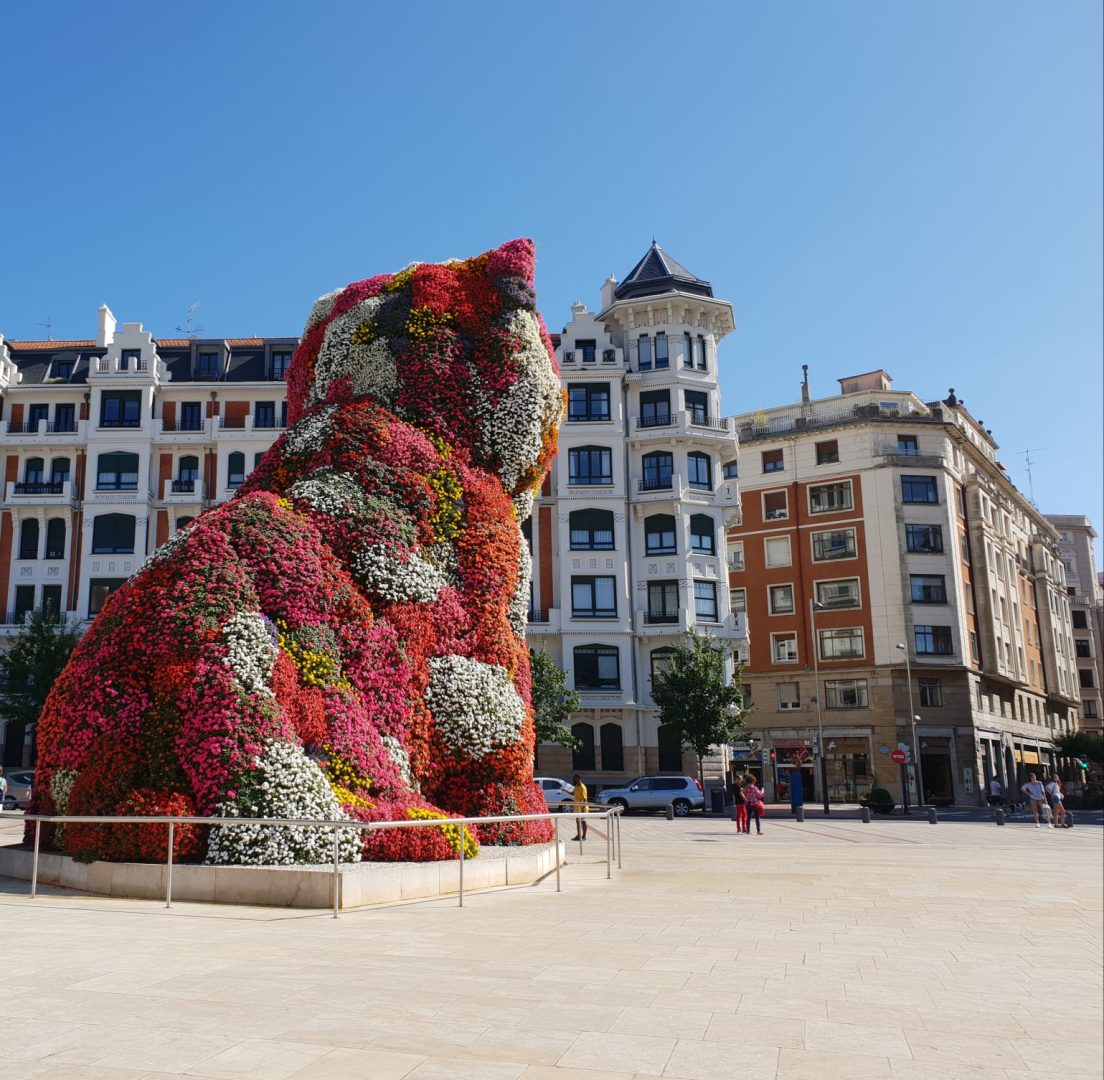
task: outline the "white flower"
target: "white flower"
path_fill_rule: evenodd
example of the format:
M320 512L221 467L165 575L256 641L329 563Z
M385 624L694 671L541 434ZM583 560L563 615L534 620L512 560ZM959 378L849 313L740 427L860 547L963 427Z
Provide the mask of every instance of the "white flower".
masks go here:
M325 320L332 310L336 300L343 290L339 288L332 291L317 299L313 304L304 329L304 333Z
M289 496L308 502L313 509L335 516L364 511L366 504L365 492L353 475L327 468L315 471L291 486Z
M394 736L384 734L382 741L405 783L414 791L420 791L420 786L417 780L412 774L409 756L406 750Z
M243 781L239 798L224 802L215 808L213 816L255 818L348 820L324 774L298 745L274 742L268 745L257 762L255 774ZM287 865L328 863L333 859L333 830L308 826L292 827L226 824L211 827L206 863L225 865ZM343 862L359 862L361 845L358 833L350 828L339 831L339 859Z
M454 654L429 660L430 676L426 699L442 739L451 750L474 757L480 757L498 748L516 743L525 720L525 707L506 668Z
M370 395L387 404L394 402L400 388L394 360L387 341L381 338L364 345L353 344L352 337L359 326L377 315L387 298L375 297L360 302L328 325L315 365L315 380L312 400L323 400L330 385L337 379L347 376L351 376L353 392L358 395Z
M350 561L351 568L361 583L384 599L392 602L413 601L426 603L434 601L447 582L444 571L412 552L402 562L384 546L376 544L363 547L354 552Z
M278 649L260 612L242 611L233 616L223 627L222 634L228 650L223 662L230 668L242 688L248 693L259 693L272 696L272 692L268 686Z
M285 453L289 455L313 454L321 449L329 432L329 419L336 410L336 406L329 406L300 420L287 434L284 446Z
M512 497L512 502L516 520L520 523L531 517L536 493L535 489L528 489Z
M527 625L530 596L530 587L532 571L532 559L526 541L519 531L518 579L513 593L509 600L508 615L511 626L517 636L521 638L525 636Z

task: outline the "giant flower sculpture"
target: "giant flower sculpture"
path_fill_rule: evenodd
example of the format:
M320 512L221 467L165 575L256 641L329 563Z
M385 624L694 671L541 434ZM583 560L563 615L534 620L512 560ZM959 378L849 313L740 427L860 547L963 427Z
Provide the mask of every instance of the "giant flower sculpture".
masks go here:
M56 684L39 723L35 811L77 814L191 813L228 819L224 826L179 829L177 857L220 863L277 864L326 859L327 835L316 830L234 824L234 819L257 817L381 820L544 811L544 802L532 782L533 725L524 632L531 565L519 525L552 458L562 401L549 340L534 304L532 244L520 239L469 261L417 266L352 284L315 302L288 376L289 429L267 453L234 499L201 515L154 554L139 574L110 597ZM83 858L146 859L162 857L165 827L71 824L49 832L53 847ZM446 858L473 839L456 826L347 834L345 858ZM480 839L517 844L548 838L546 823L483 828Z

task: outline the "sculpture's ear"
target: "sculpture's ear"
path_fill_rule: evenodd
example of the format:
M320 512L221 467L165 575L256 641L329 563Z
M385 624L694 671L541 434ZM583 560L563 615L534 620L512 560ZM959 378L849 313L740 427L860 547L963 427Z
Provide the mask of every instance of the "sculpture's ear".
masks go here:
M527 238L520 238L508 242L488 253L488 267L493 276L516 276L521 278L532 287L534 283L535 259L535 247L533 241Z

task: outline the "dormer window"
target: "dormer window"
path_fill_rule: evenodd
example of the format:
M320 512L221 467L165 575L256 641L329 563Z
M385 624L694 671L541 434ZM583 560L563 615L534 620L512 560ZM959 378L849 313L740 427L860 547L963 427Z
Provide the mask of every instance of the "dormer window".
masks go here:
M220 369L219 356L218 351L202 351L197 354L196 378L202 380L214 380L218 378Z
M120 371L140 371L141 349L122 349L121 354L119 368Z
M275 351L271 354L272 362L272 380L281 380L285 378L287 371L290 366L293 355L291 351Z
M57 379L63 379L67 380L71 378L74 366L74 361L70 359L65 360L54 360L52 367L52 378Z
M578 359L585 363L594 363L596 358L596 340L590 340L577 339L574 344Z

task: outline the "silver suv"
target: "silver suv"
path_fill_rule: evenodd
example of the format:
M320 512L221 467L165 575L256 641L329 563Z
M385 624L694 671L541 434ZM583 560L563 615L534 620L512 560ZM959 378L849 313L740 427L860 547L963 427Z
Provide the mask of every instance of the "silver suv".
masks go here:
M704 794L698 781L688 776L647 776L636 780L622 788L603 789L596 798L599 803L618 805L627 810L665 810L668 805L672 806L676 816L687 816L693 809L704 810Z

